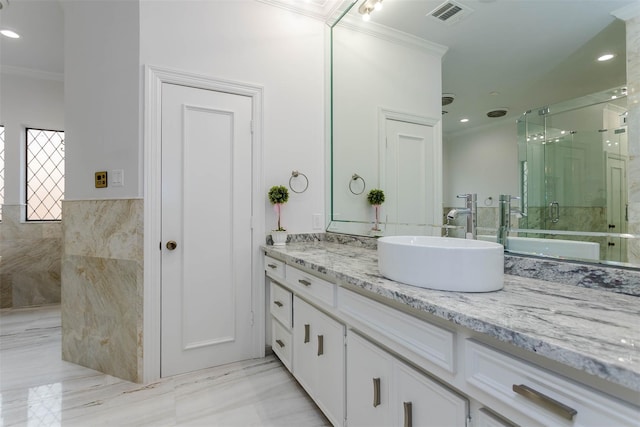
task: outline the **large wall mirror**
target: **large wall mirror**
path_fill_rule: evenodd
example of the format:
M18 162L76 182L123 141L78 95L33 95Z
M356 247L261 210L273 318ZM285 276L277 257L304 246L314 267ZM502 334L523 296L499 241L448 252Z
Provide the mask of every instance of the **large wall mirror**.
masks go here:
M498 196L504 194L522 197L512 205L522 213L512 217L512 236L527 240L522 250L514 240L513 250L544 255L547 245L526 246L539 239L590 243L591 252L550 252L546 255L638 266L627 254L627 244L638 236L630 235L626 227L628 182L624 169L627 160L626 71L625 23L611 15L634 0L509 0L458 0L447 2L423 0L344 1L331 25L331 163L328 231L371 236L409 234L464 236L461 224L453 223L445 229L445 212L464 203L455 196L466 193L478 193L478 234L485 239L495 238L498 222ZM383 189L387 198L378 213L366 200L370 189ZM605 52L614 55L609 61L596 60Z

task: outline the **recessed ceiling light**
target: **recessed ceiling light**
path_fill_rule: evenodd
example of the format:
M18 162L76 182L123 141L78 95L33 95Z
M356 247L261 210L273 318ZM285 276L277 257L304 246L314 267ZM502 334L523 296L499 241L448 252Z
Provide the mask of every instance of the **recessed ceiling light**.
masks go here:
M0 34L4 35L5 37L17 39L18 38L20 38L20 35L13 31L8 29L2 29L1 31L0 29Z
M464 118L460 119L460 121L461 123L465 123L469 122L469 119L467 118Z
M613 59L615 55L610 53L606 53L608 54L604 54L597 58L597 60L601 62L606 61Z

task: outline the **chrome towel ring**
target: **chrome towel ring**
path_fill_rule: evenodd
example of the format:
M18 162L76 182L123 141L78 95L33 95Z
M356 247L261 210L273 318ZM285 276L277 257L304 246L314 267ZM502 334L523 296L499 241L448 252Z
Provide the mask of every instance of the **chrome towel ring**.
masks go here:
M289 186L291 190L295 193L302 193L306 191L309 185L309 181L306 175L296 170L292 170L291 176L289 180ZM292 184L294 178L299 178L297 177L301 176L304 178L305 184L303 189L299 191L295 189L294 188Z
M359 195L363 193L364 192L366 187L366 183L364 179L356 173L354 173L349 183L349 189L351 193L355 195ZM353 183L358 181L359 180L363 181L362 182L362 190L358 192L354 191L353 186L352 188Z

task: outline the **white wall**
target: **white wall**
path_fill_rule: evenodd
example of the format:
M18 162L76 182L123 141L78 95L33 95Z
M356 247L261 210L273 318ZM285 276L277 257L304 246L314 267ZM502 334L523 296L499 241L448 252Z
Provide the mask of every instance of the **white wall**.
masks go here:
M66 200L118 199L142 197L140 176L142 172L139 89L139 7L137 1L65 1L63 3L65 18L65 76L66 144ZM124 169L124 186L96 189L94 185L94 172Z
M446 137L443 142L444 172L444 192L443 203L445 207L463 206L462 201L456 198L457 194L472 193L478 193L478 207L487 206L483 203L489 196L493 197L493 206L497 207L498 195L503 194L517 195L519 191L517 132L515 120L505 119L493 125Z
M2 73L0 77L0 124L5 125L5 176L4 203L10 205L25 204L24 175L25 149L25 128L30 127L57 130L65 130L64 89L62 81L48 80L21 75Z
M283 208L283 226L291 233L312 232L312 213L324 213L324 60L324 40L326 27L322 22L250 0L184 2L144 0L140 3L140 52L142 64L159 66L217 78L258 85L264 88L263 122L264 178L265 188L258 190L264 193L266 212L266 231L275 228L276 218L265 194L272 185L287 185L293 169L298 170L309 178L309 188L302 194L290 193L289 203Z

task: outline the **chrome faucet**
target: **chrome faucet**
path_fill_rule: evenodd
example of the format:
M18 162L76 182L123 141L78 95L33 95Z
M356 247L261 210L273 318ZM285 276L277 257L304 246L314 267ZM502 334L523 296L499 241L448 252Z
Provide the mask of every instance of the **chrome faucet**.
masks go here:
M447 220L455 220L460 215L467 215L467 220L465 232L465 238L470 239L476 239L477 233L477 194L475 193L469 194L457 195L457 198L465 198L465 208L455 208L450 210L447 214Z
M497 242L501 244L507 249L507 243L508 233L511 227L511 215L516 215L519 217L527 216L519 209L510 207L513 200L520 200L520 197L508 195L499 195L499 225L497 235Z

